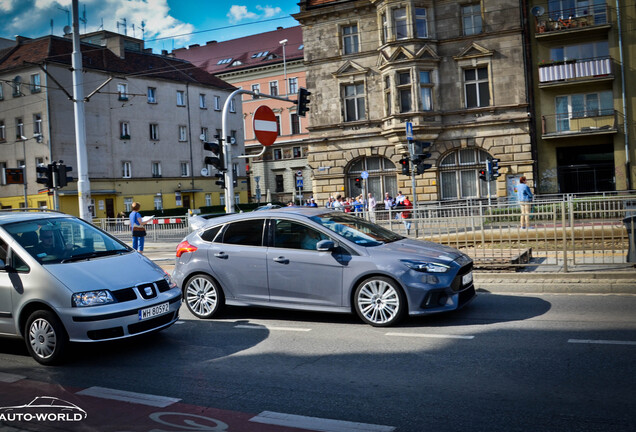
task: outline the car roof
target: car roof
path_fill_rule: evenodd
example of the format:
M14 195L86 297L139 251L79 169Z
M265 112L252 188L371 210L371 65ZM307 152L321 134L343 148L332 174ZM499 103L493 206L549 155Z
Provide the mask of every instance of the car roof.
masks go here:
M289 206L291 207L285 207L259 210L254 212L234 213L209 219L205 226L208 227L214 226L236 220L281 217L286 217L292 215L309 218L317 215L321 215L326 213L335 212L335 210L325 208Z
M37 220L58 218L61 217L65 217L72 218L73 216L68 215L64 213L52 211L12 211L0 210L0 225L3 225L16 222L25 222Z

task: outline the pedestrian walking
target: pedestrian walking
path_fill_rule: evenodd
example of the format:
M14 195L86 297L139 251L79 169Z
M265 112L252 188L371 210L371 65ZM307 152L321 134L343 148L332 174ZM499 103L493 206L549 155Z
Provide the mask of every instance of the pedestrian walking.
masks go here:
M400 202L395 205L404 210L400 214L400 218L402 219L407 235L410 235L411 224L411 211L406 211L414 208L407 196L403 196Z
M143 254L146 232L144 225L148 223L148 221L144 222L142 217L139 212L140 208L140 203L135 201L132 205L132 211L129 216L132 233L132 245L134 249Z
M368 193L367 208L369 212L370 220L375 223L375 210L376 204L377 206L376 200L371 192Z
M532 205L533 195L530 189L526 183L527 181L526 177L522 176L519 180L519 183L516 188L518 201L521 209L520 226L521 229L525 229L530 227L529 224L530 214L532 209Z

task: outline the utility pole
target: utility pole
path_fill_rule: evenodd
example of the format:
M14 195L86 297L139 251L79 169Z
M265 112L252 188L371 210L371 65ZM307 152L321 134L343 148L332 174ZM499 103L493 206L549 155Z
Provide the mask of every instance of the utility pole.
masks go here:
M82 72L82 58L80 46L79 25L78 0L72 0L73 45L72 62L73 91L75 130L77 159L78 181L78 194L79 214L81 218L88 222L91 222L92 216L89 211L90 197L90 182L88 176L88 167L86 145L85 112L85 103Z

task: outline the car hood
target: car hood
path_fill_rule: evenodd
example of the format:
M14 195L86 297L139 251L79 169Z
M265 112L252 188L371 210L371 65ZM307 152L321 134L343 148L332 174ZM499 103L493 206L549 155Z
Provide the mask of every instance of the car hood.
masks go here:
M470 262L470 258L456 249L443 245L427 241L408 239L405 239L389 243L374 247L367 247L370 255L377 253L398 255L401 259L419 259L434 260L437 262L451 262L457 260L460 266Z
M88 290L103 289L115 290L130 287L142 283L154 282L163 278L165 273L161 268L140 254L135 252L120 255L67 263L45 265L46 269L72 292L79 292Z

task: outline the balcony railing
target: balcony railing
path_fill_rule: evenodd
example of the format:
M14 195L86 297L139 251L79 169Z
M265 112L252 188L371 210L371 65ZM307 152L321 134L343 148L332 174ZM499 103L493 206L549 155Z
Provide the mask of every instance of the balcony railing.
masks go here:
M612 64L610 56L600 58L572 60L561 62L555 62L543 65L539 64L539 83L549 83L559 81L564 81L589 78L608 76L612 74Z
M617 113L613 110L599 110L595 112L579 112L548 115L542 115L542 134L543 138L551 138L575 135L614 133L618 132Z
M546 33L585 28L599 26L608 24L608 14L607 5L590 5L588 6L582 6L570 9L566 9L551 11L547 12L540 16L535 17L536 27L536 35L539 36Z

